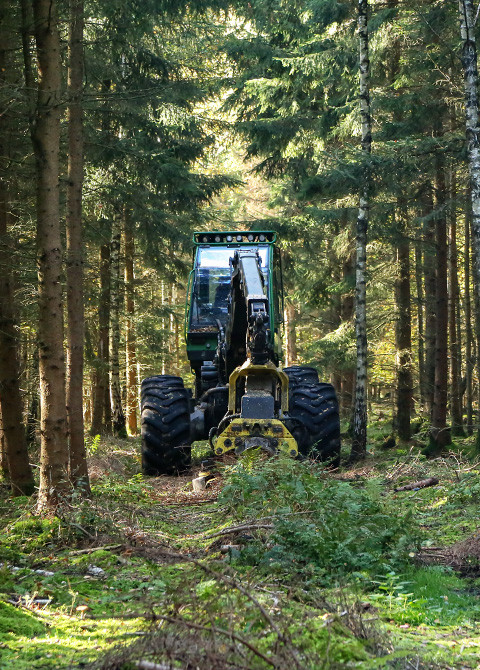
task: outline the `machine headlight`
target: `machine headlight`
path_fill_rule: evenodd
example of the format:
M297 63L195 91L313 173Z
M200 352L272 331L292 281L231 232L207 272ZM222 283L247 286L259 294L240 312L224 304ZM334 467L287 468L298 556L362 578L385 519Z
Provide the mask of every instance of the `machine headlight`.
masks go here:
M233 236L231 235L227 235L226 237L226 241L229 243L233 242Z
M238 242L242 242L242 235L237 235L236 237L236 241Z
M249 234L247 239L248 239L249 242L253 242L254 240L254 236L253 234Z

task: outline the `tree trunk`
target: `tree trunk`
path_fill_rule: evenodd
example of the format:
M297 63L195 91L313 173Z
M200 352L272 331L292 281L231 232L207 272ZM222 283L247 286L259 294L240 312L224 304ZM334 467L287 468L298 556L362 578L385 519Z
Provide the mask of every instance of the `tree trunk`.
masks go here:
M6 450L5 440L2 426L3 426L2 416L1 411L1 403L0 405L0 476L5 480L9 481L10 479L8 466L8 462Z
M39 78L36 117L32 135L37 171L37 254L39 278L38 300L39 304L39 319L38 324L41 409L41 447L39 509L56 505L70 490L68 478L68 448L66 407L64 342L61 235L59 208L59 155L61 100L61 47L56 12L55 0L33 0L34 18Z
M114 434L120 437L127 437L125 418L122 405L122 394L120 380L120 365L119 361L120 341L120 307L122 295L121 287L120 264L121 230L120 219L117 215L114 219L112 234L111 256L112 270L112 300L110 354L111 366L110 386L112 414L112 422Z
M99 327L97 356L94 367L94 388L91 435L111 434L111 420L109 375L110 357L109 350L110 328L111 296L111 256L110 252L111 238L111 222L103 219L102 235L109 240L100 246L100 290L98 310Z
M355 371L352 369L345 369L342 374L341 395L341 412L344 417L352 421L352 411L355 383ZM354 297L351 289L341 297L341 306L340 310L341 322L349 327L352 321L354 314ZM343 281L348 288L353 287L354 283L354 250L352 249L347 258L343 263L342 273Z
M13 167L10 161L10 147L13 137L13 126L14 120L9 112L10 103L9 86L17 86L13 57L15 46L12 42L12 32L11 18L14 7L10 1L0 2L0 89L2 93L2 108L0 112L0 436L1 468L3 473L9 481L13 495L30 495L34 489L33 473L29 462L22 408L23 404L20 389L20 365L18 331L15 315L14 303L15 299L13 284L13 246L9 234L10 204L10 189L8 180Z
M84 338L84 299L83 295L84 271L82 232L83 145L83 51L84 11L83 0L70 0L70 24L69 47L68 82L69 103L68 108L68 179L66 229L67 307L68 311L67 332L67 409L69 436L69 476L73 485L80 488L85 494L89 493L89 486L84 435L83 402Z
M355 292L357 357L355 399L353 419L353 427L351 460L357 460L365 457L366 453L367 433L367 336L366 313L366 252L369 210L370 184L371 178L369 164L369 158L372 144L369 84L370 74L368 24L368 0L359 0L358 9L360 104L361 125L362 129L361 146L364 157L363 182L361 189L356 231L356 288Z
M422 256L422 249L418 241L415 245L415 273L417 302L417 329L418 351L418 371L419 381L420 403L423 409L426 400L425 385L425 358L424 339L425 335L424 330L424 304Z
M435 204L436 214L435 218L436 252L436 335L435 358L435 377L432 422L430 432L430 444L428 450L428 455L439 454L443 448L451 443L451 434L446 422L447 418L448 392L448 314L447 251L447 225L445 208L446 196L444 165L443 157L437 155L435 162Z
M138 431L137 417L138 395L138 391L136 379L136 371L137 363L136 359L135 330L135 313L134 262L135 248L134 229L130 210L126 207L124 211L125 266L126 323L126 384L127 400L126 405L128 430L131 435L136 435Z
M297 352L296 329L296 311L294 303L290 300L286 300L285 307L285 312L284 316L285 320L286 349L286 356L285 365L288 366L295 365L297 362L298 353Z
M162 357L161 374L164 375L166 374L166 360L167 352L169 349L169 342L168 344L169 335L166 328L166 321L164 313L164 308L166 301L165 283L162 279L161 284L161 297L162 313L163 315L161 320L162 342Z
M477 275L475 271L475 253L473 241L473 216L471 208L469 208L468 215L470 223L470 239L472 246L473 290L474 302L474 309L475 337L474 341L476 352L472 357L474 361L474 367L476 371L477 382L476 389L477 403L476 422L477 426L480 425L480 286ZM480 429L477 433L477 447L480 452Z
M21 18L22 50L24 68L25 90L25 94L27 101L28 116L30 127L34 126L36 103L35 98L36 82L33 70L31 49L30 44L30 38L33 26L33 20L32 3L28 0L20 0Z
M461 385L461 341L457 321L457 311L460 298L458 275L457 236L456 205L456 172L452 169L450 177L450 212L448 269L449 279L449 299L448 303L449 315L449 342L450 364L450 400L452 427L452 435L464 436Z
M436 332L436 285L435 262L436 253L435 246L435 223L432 217L433 203L430 189L428 189L425 198L423 213L424 219L424 240L425 244L424 255L425 299L425 395L429 421L432 415L435 380L435 354Z
M5 458L5 469L8 473L13 495L30 495L34 489L34 481L27 448L26 435L23 417L23 403L20 388L20 367L18 347L18 329L14 313L14 295L11 276L12 250L7 238L8 204L8 191L4 182L0 180L0 400L1 428ZM0 155L4 156L2 143L3 135L0 127ZM0 72L1 70L1 50L0 52Z
M470 202L467 201L466 205L465 224L465 245L464 264L465 286L465 317L466 331L465 338L466 378L466 400L467 422L467 435L473 435L473 373L475 362L472 350L473 340L472 318L471 311L471 244L470 240L471 212Z
M472 0L459 0L460 31L462 42L462 63L464 71L465 105L467 149L471 191L472 217L472 243L474 254L473 272L474 276L476 325L480 324L480 300L478 294L480 287L480 140L478 86L478 69L474 19L475 13ZM477 346L477 370L480 366L480 351ZM480 429L477 435L477 447L480 446ZM477 340L479 336L477 331Z
M412 378L412 357L410 281L410 248L409 241L405 234L405 219L402 205L399 212L403 219L401 228L403 232L397 248L398 277L396 283L396 302L397 310L396 333L397 367L397 402L396 425L399 438L406 441L411 438L411 429L410 424L413 399Z

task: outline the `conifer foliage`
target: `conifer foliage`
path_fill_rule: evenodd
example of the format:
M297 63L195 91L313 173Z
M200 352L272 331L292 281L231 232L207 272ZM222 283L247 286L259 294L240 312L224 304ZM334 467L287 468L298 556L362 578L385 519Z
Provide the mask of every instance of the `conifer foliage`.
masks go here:
M188 376L181 338L193 229L276 228L283 247L286 295L285 327L288 364L314 365L336 386L352 461L364 457L368 448L367 418L389 417L395 437L407 443L418 429L428 456L444 452L456 436L478 432L480 405L480 168L478 128L478 81L474 2L430 0L378 3L325 0L226 2L110 2L0 1L0 464L14 494L33 492L32 466L40 443L39 509L56 506L73 493L89 493L84 434L132 436L138 432L138 385L141 378L160 373Z

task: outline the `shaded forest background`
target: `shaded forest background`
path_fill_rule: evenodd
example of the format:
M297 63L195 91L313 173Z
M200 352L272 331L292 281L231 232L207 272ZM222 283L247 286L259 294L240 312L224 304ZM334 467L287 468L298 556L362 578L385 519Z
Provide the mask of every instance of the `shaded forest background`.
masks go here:
M184 308L194 229L276 229L283 249L286 294L285 317L286 363L314 364L337 388L343 417L350 423L355 397L356 344L354 310L357 220L361 185L368 173L369 215L367 289L368 381L370 420L393 417L393 433L405 441L421 429L428 453L440 453L454 437L478 431L480 404L480 291L472 263L475 235L465 127L464 74L458 3L433 0L367 3L370 65L371 154L362 150L357 7L353 3L322 0L185 3L169 1L107 2L0 1L0 389L2 465L15 493L32 491L33 482L28 453L41 440L39 507L54 504L75 485L88 490L84 435L138 434L138 385L150 373L189 374L183 348Z

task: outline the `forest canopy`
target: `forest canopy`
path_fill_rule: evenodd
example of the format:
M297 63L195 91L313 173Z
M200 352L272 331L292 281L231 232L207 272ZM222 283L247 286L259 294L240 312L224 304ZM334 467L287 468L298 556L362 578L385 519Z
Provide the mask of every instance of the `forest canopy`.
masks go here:
M134 435L138 432L138 383L152 373L189 374L183 348L182 323L194 229L276 229L281 241L285 279L285 363L314 365L336 387L342 414L353 430L352 458L365 456L367 403L383 402L393 417L393 432L406 441L411 438L413 417L428 438L427 451L439 454L455 435L472 434L477 427L480 342L477 257L476 78L475 24L472 3L417 2L351 3L323 0L299 2L207 3L58 3L23 0L20 4L4 1L1 10L1 294L2 350L0 374L4 471L9 472L14 493L32 489L27 447L42 438L40 505L51 504L48 482L59 490L86 479L84 433Z

